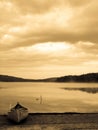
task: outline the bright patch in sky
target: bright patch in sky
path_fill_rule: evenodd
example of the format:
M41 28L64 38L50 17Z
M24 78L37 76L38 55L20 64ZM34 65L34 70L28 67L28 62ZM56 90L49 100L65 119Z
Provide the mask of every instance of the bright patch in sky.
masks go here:
M12 33L18 32L22 29L19 27L14 27L12 28L11 28L9 32L14 32Z
M57 51L66 50L70 48L72 46L66 43L55 43L49 42L47 43L43 43L34 45L34 48L39 51L44 52L48 52Z
M6 34L2 37L5 39L9 39L11 36L7 34Z

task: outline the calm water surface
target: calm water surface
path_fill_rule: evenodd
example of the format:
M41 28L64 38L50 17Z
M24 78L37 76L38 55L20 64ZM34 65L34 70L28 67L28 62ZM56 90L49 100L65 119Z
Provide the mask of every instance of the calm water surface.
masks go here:
M16 104L18 102L19 102L23 105L29 109L29 112L98 112L98 93L91 93L84 91L72 89L73 90L63 89L66 88L98 88L98 84L96 83L18 83L20 82L14 83L10 83L0 82L0 114L3 114L8 112L10 108Z

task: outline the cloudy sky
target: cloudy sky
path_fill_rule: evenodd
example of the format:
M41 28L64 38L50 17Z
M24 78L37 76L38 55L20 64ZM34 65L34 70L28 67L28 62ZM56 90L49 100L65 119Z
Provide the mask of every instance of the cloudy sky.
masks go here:
M43 78L59 76L88 73L91 72L98 72L98 0L0 0L0 74L4 74L22 77L27 78Z

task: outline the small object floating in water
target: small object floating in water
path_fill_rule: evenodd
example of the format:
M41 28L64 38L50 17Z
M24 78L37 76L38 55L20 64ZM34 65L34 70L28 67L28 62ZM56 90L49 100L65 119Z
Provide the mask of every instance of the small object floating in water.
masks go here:
M24 107L18 103L17 102L16 106L15 106L12 108L11 109L8 113L8 119L9 119L17 123L21 123L20 122L28 117L28 109Z

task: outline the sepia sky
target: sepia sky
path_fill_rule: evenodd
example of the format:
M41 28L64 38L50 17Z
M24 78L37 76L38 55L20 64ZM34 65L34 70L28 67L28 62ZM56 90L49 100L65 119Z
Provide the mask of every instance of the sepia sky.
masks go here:
M5 74L9 75L22 77L27 78L43 78L59 76L88 73L91 72L98 72L98 0L0 0L0 74Z

